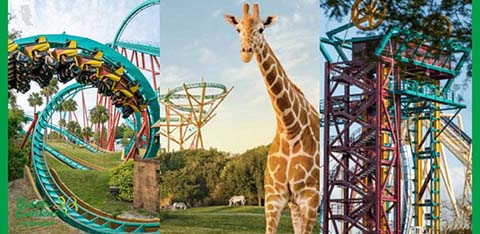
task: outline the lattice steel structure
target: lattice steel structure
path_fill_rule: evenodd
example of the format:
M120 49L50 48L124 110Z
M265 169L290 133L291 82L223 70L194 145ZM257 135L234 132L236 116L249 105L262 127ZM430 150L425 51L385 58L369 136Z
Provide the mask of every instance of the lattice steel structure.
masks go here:
M322 109L324 133L324 183L321 212L323 233L399 233L416 229L422 232L433 233L440 233L440 135L459 111L466 106L458 103L451 89L454 80L471 50L449 39L439 44L432 43L433 40L417 32L393 28L385 35L344 40L334 35L353 26L348 24L327 33L327 38L321 38L320 49L327 61L325 68L325 101ZM403 191L414 195L412 227L407 225L405 219L410 210L401 206L402 172L401 154L402 136L406 140L412 150L414 177L412 190ZM334 63L325 45L332 45L342 61ZM440 113L447 110L455 111L451 118L442 121ZM408 131L404 137L401 133L402 122L406 123ZM345 48L352 52L344 52Z
M324 210L323 223L328 224L332 223L336 233L348 233L354 228L365 233L394 233L394 230L400 230L400 159L399 152L400 122L395 120L400 119L400 97L389 92L391 83L395 81L397 67L392 59L384 58L375 62L371 62L364 60L356 60L348 62L330 63L326 64L325 101L325 119L333 120L324 122L324 144L325 148L324 165L324 178L328 178L324 184ZM328 234L328 225L324 225L324 232ZM337 198L336 193L342 193L341 198Z

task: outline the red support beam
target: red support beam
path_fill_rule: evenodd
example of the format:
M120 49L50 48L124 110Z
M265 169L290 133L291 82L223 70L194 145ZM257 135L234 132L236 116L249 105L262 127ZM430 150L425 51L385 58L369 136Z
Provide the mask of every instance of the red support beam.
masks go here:
M83 123L83 124L84 129L87 125L88 127L88 111L86 105L84 94L84 93L83 89L81 92L82 100L82 107Z
M157 75L155 71L154 56L152 55L150 55L150 60L151 70L153 85L155 90L157 89L156 76Z
M26 133L25 134L21 144L20 143L20 148L23 149L29 137L37 122L38 118L38 113L34 113L34 117Z
M133 63L135 55L137 54L137 51L131 51L130 58L129 60ZM129 58L126 56L125 56L125 57ZM138 65L137 66L138 68Z
M147 147L149 142L150 126L148 124L148 113L147 111L143 111L142 113L143 125L145 125L145 130L143 135L145 136L145 141L144 143L142 138L139 139L139 141L143 143L141 145L145 147Z
M80 123L76 114L74 110L73 115L74 117L78 124L79 123Z
M128 59L140 69L151 73L153 87L156 89L158 88L157 83L157 76L160 75L160 63L158 57L141 52L124 48L120 48L116 47L116 51L120 50L122 55ZM146 146L149 142L150 132L149 127L146 123L148 119L148 114L145 110L142 114L143 123L141 127L142 131L140 131L141 134L137 136L137 141L134 148L140 146ZM108 124L109 128L109 136L107 140L107 148L114 148L114 138L111 137L115 134L118 127L118 123L119 119L111 119ZM150 65L147 69L147 64L146 58L148 55ZM132 152L127 152L127 158L131 157ZM143 141L142 136L145 136L145 142ZM129 55L127 51L131 51ZM110 116L116 116L114 114ZM140 53L140 58L138 57Z
M138 146L138 141L141 140L142 135L143 135L146 128L146 124L144 123L141 128L137 135L135 136L136 138L136 140L134 144L126 156L125 161L128 161L129 159L133 159L137 148Z

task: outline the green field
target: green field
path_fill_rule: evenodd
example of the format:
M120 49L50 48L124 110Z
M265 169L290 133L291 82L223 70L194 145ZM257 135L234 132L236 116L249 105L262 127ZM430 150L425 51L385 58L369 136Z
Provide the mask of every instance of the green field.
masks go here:
M55 169L61 179L73 193L81 199L96 208L113 215L119 214L123 211L131 210L132 206L130 202L117 201L111 194L108 189L109 173L108 171L104 172L89 170L79 170L73 169L61 163L57 160L49 156L47 160L49 167Z
M195 208L184 210L175 210L171 211L161 210L160 218L161 222L161 234L188 234L192 233L199 234L253 234L264 233L265 228L264 211L264 207L246 206L237 207L219 206ZM282 214L281 220L278 229L278 234L291 234L293 231L289 210L287 208ZM314 233L319 233L318 221L314 229Z
M62 142L54 142L52 141L47 143L53 148L59 151L66 156L71 157L74 161L76 157L88 162L100 167L109 169L114 167L122 163L121 159L120 161L121 152L107 153L102 153L96 154L84 149L77 145L69 144Z

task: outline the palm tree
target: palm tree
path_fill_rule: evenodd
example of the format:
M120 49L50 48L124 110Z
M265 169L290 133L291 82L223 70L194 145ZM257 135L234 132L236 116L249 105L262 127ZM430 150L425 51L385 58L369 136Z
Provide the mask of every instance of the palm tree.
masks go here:
M72 134L79 136L81 133L81 128L80 124L76 121L70 121L70 123L69 121L67 125L66 128L67 126L67 131L71 133Z
M40 92L42 95L46 97L46 103L48 103L53 95L58 92L59 88L58 85L58 81L56 78L52 78L49 83L49 85L45 86ZM48 137L48 127L46 130L46 134ZM50 125L52 122L51 121L50 119Z
M58 123L59 127L63 130L67 125L67 123L64 119L60 119ZM61 133L59 134L60 138L61 140L62 138L63 134Z
M63 111L65 111L69 113L69 116L68 121L70 122L72 119L72 112L76 111L78 106L77 102L73 99L68 99L64 101L62 105L63 107Z
M92 128L87 126L88 127L84 127L82 130L82 134L84 138L84 139L86 142L90 142L90 137L94 136L93 135L93 133Z
M59 120L62 120L63 119L62 114L63 110L64 112L64 106L62 102L61 104L60 104L55 107L55 111L57 111L59 115Z
M40 92L42 95L46 97L46 102L48 103L53 95L58 92L59 88L58 85L58 81L56 78L52 78L49 83L49 85L45 86Z
M97 129L100 129L100 124L104 125L103 124L108 121L109 117L108 111L104 106L100 105L97 105L89 111L91 124L92 123L97 125ZM101 134L96 134L98 135L96 145L97 143L97 151L99 147L100 138L103 137L99 135Z
M80 124L76 121L70 121L69 123L68 121L67 127L67 131L76 136L80 136L81 134L81 128ZM73 148L74 146L76 144L73 144Z
M35 92L31 94L30 94L28 99L29 105L33 107L34 109L34 113L38 113L36 111L36 107L39 106L43 105L43 99L40 93Z
M10 90L8 90L8 100L9 108L15 109L18 105L17 104L17 99L15 94Z

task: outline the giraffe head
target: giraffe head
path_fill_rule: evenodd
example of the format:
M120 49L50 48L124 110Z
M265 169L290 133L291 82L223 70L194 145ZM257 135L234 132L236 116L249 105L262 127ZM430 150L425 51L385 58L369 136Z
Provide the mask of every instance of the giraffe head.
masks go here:
M253 14L249 14L249 6L246 2L243 7L243 12L242 19L239 20L238 18L232 15L227 14L224 16L226 21L230 24L235 27L240 36L240 41L241 45L240 52L240 56L243 62L248 63L251 59L255 51L258 51L259 45L264 41L263 32L265 28L271 26L277 21L278 17L276 16L269 16L262 20L260 17L258 4L253 4Z

